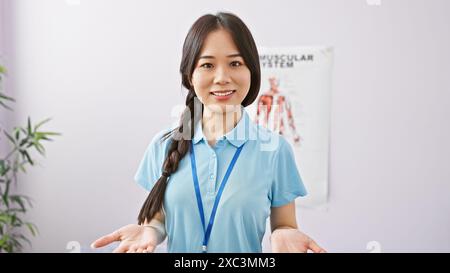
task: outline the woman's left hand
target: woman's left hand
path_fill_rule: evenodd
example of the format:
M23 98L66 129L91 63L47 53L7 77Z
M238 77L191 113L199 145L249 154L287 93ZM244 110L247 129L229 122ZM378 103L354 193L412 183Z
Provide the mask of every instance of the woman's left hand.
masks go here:
M282 229L284 228L274 230L271 235L271 244L273 253L306 253L309 249L315 253L327 253L324 249L317 245L315 241L305 234L301 232L297 229L290 228Z

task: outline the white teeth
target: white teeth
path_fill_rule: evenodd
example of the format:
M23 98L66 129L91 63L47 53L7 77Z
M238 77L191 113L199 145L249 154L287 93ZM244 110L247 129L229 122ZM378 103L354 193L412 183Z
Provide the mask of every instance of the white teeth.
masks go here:
M227 92L224 92L226 93L220 92L221 93L217 92L213 92L213 94L216 96L227 96L233 93L235 91L231 91Z

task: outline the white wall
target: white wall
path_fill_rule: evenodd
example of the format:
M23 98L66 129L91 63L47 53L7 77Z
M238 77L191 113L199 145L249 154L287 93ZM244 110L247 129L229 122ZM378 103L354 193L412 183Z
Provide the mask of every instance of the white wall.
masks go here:
M4 2L0 0L0 65L5 66L6 64L5 56L4 51L6 41L5 40L6 36L5 29L6 22ZM4 158L6 155L8 147L6 141L2 141L2 139L6 138L2 130L7 130L7 116L8 114L4 111L2 106L0 106L0 158ZM6 93L6 79L3 77L0 84L0 91Z
M227 10L236 13L248 24L259 46L331 45L335 47L335 58L332 96L330 150L330 205L328 211L298 210L299 226L330 252L367 252L366 245L369 241L379 241L384 252L413 251L450 251L450 171L449 165L450 65L450 2L446 0L380 0L381 5L368 5L366 0L266 1L141 1L79 0L64 1L52 0L3 0L7 19L5 52L10 70L10 92L18 100L16 114L10 123L24 124L29 114L34 121L54 117L46 129L64 133L56 141L47 144L47 158L40 160L41 166L30 169L26 176L21 176L20 189L35 198L35 206L28 216L40 229L40 236L33 239L33 252L65 252L67 241L78 240L84 249L98 236L135 220L146 193L133 182L133 176L151 136L175 120L171 113L172 107L184 102L178 71L183 39L193 21L203 13ZM268 252L267 237L264 248Z

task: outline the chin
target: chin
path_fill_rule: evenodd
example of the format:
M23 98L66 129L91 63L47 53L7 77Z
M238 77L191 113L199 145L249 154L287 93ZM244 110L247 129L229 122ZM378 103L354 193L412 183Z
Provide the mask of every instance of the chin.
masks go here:
M212 112L219 113L232 112L236 110L236 109L240 109L241 105L241 103L227 102L218 102L220 103L215 102L213 103L207 104L206 107Z

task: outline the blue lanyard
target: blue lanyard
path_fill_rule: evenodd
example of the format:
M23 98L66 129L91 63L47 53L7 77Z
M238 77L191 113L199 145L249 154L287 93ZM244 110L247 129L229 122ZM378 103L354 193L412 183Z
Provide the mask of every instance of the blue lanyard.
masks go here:
M236 151L229 166L223 179L217 194L215 200L207 228L205 230L205 220L204 213L200 191L197 173L195 157L194 148L192 141L191 142L190 152L191 162L191 166L194 185L196 194L197 202L202 224L204 232L204 236L202 248L204 254L207 250L207 246L211 232L214 221L217 208L224 188L228 180L230 174L235 164L244 145L241 145Z

